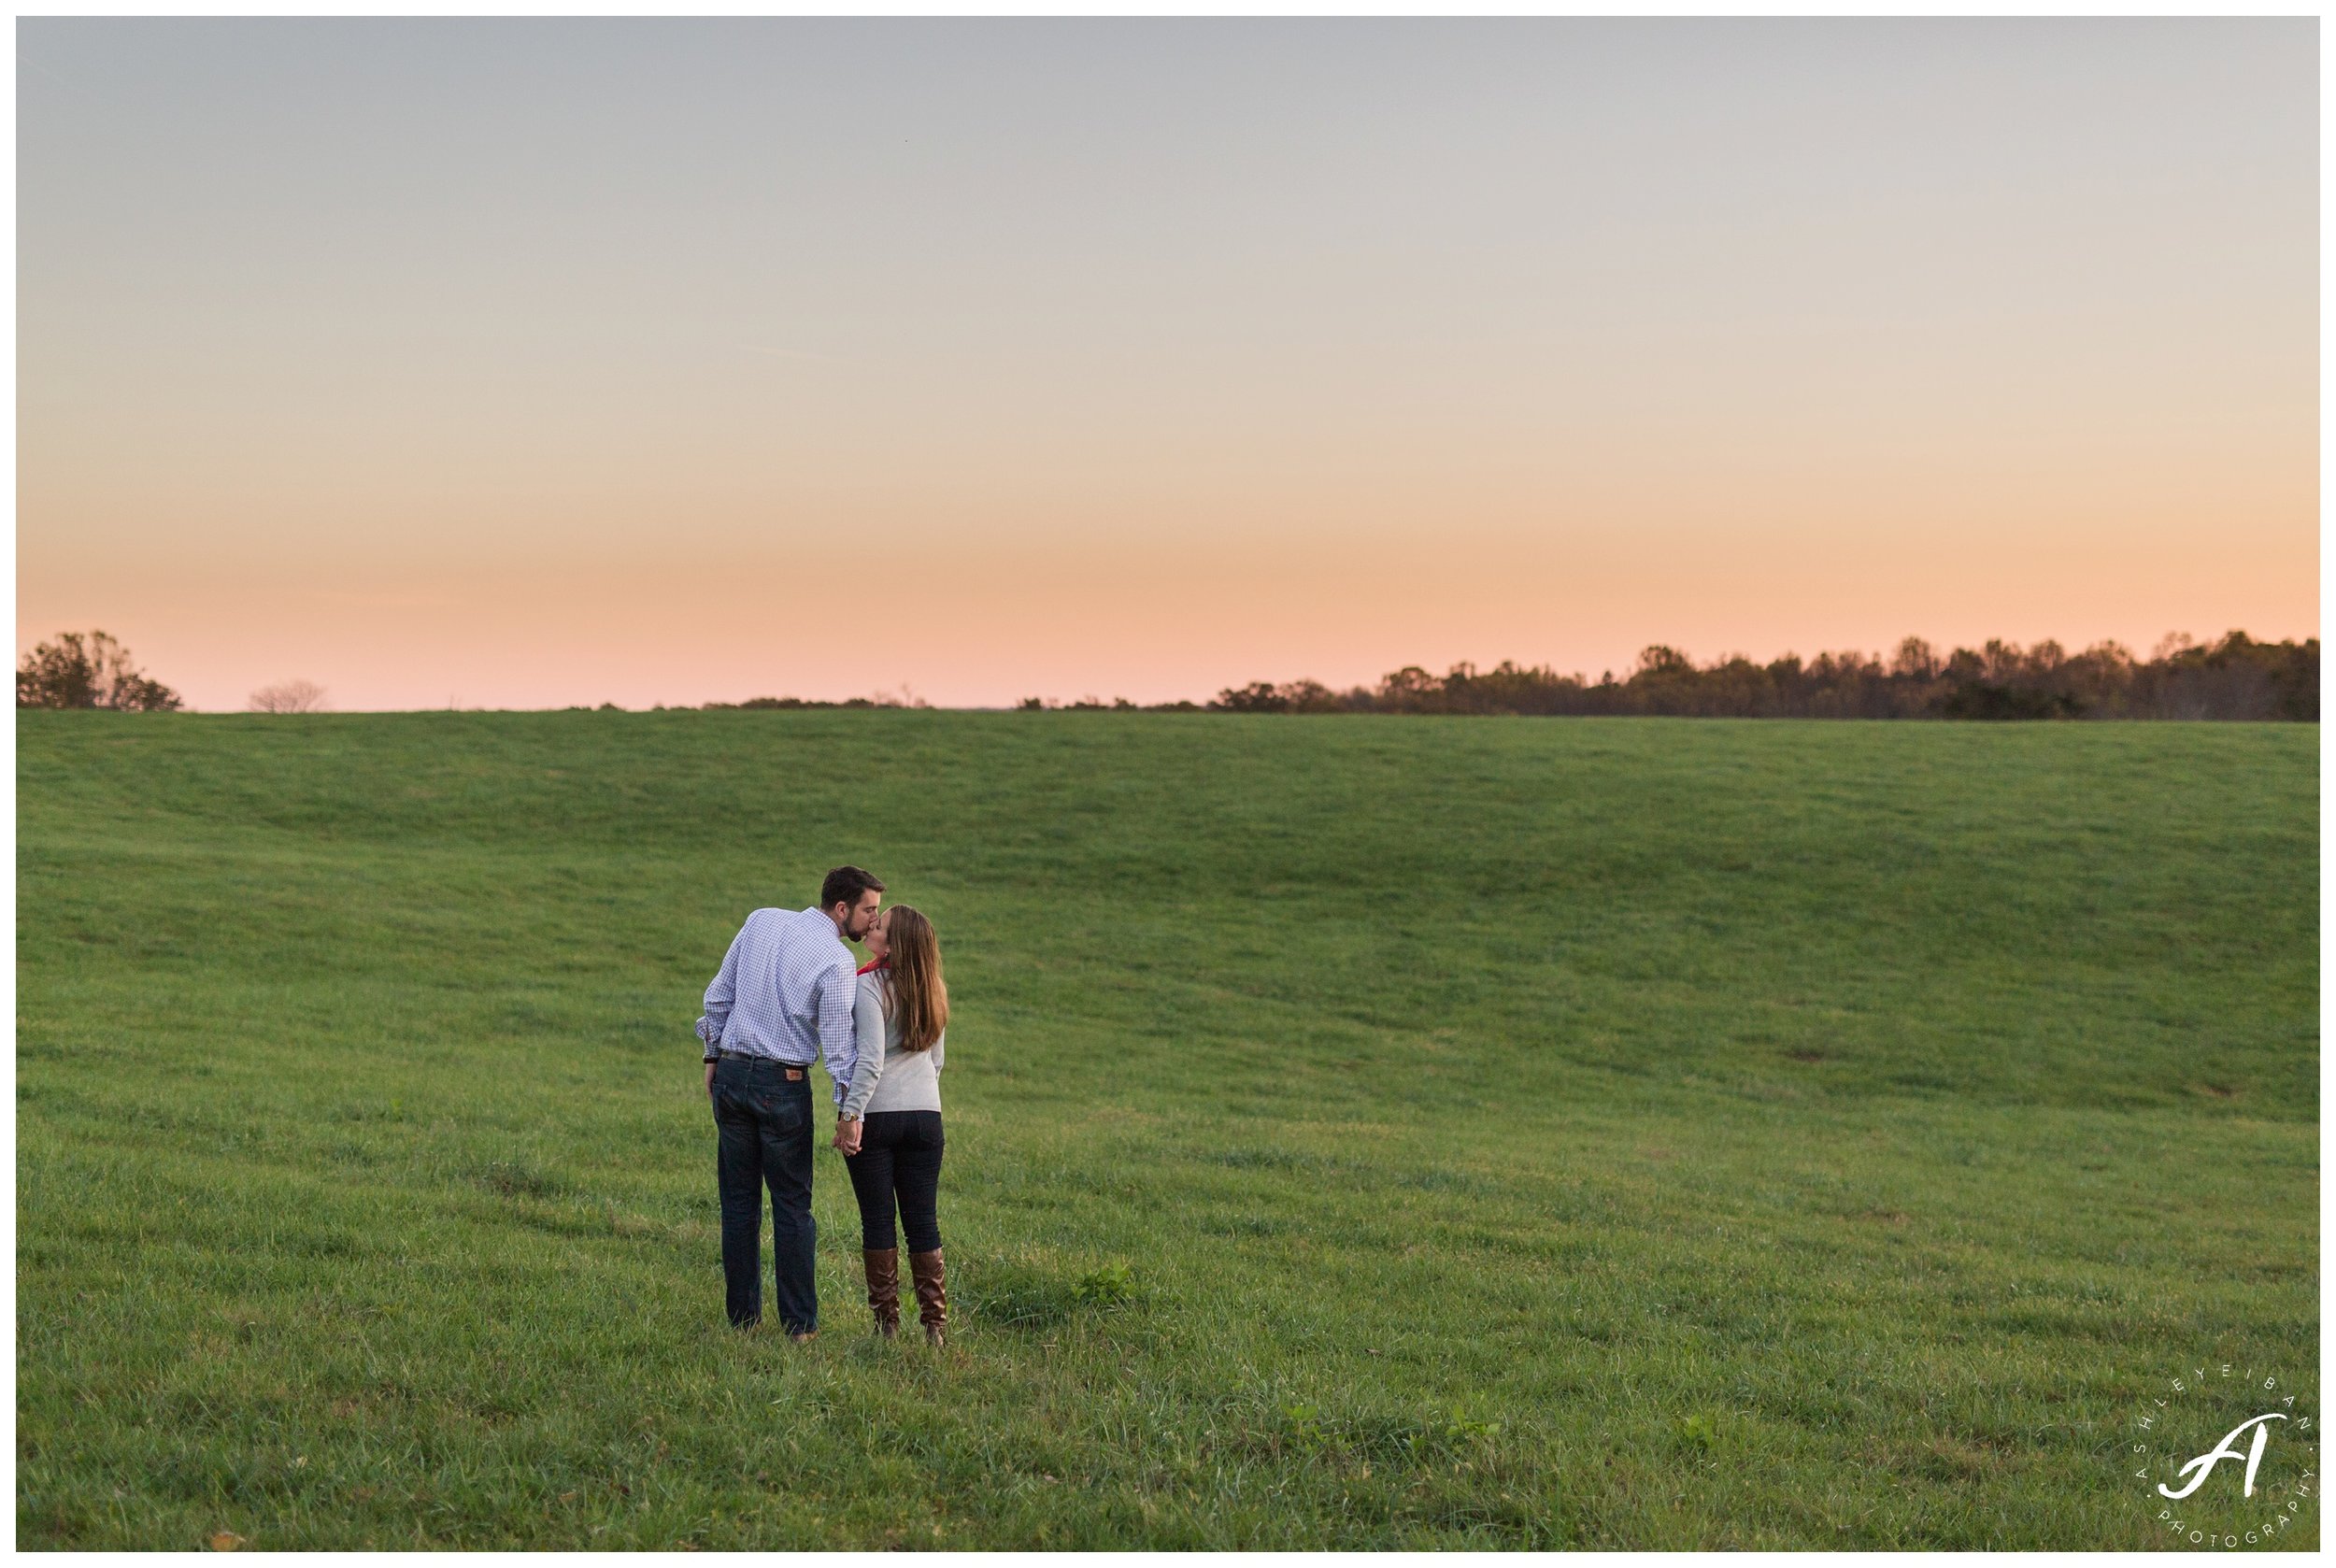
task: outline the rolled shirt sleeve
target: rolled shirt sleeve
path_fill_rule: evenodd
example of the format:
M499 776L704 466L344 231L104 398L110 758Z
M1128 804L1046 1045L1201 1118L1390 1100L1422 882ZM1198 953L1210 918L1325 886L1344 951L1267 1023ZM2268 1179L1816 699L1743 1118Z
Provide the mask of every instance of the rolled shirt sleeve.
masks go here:
M817 1025L821 1054L832 1080L834 1101L841 1111L857 1063L856 1029L853 1010L858 989L856 976L848 953L844 953L838 964L822 974L818 983ZM881 1054L881 1034L876 1038L876 1049Z
M705 1057L710 1058L719 1052L729 1016L735 999L735 976L739 951L746 934L743 926L727 950L719 972L704 994L705 1014L697 1020L694 1031L703 1043Z

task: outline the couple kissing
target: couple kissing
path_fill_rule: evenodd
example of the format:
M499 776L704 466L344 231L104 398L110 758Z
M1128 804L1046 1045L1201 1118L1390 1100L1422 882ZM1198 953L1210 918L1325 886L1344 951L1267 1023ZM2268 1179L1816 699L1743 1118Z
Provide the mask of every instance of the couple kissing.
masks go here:
M848 864L827 873L817 905L802 909L761 908L747 916L708 990L695 1031L704 1047L706 1088L718 1131L718 1172L727 1314L734 1327L752 1327L762 1317L760 1238L763 1187L769 1190L774 1231L774 1293L779 1320L791 1340L807 1341L817 1333L816 1226L810 1208L814 1149L810 1069L824 1062L837 1113L833 1146L843 1153L861 1212L863 1270L876 1333L892 1338L900 1324L898 1212L924 1336L934 1347L945 1345L947 1302L936 1198L944 1145L939 1088L949 1005L932 922L908 905L882 907L883 882ZM870 960L858 965L847 941L862 944Z

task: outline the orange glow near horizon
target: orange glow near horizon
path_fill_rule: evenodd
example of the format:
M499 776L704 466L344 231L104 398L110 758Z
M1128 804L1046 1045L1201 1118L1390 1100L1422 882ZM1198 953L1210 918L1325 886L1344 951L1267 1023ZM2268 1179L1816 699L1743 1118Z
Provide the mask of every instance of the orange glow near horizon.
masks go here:
M1514 660L1596 676L1658 641L1709 657L2014 640L2318 634L2316 36L2314 23L1301 24L23 22L20 86L19 644L103 626L199 709L236 709L258 685L313 678L339 708L674 704L901 691L947 706L1005 706L1026 695L1175 700L1261 678L1368 684L1397 665Z

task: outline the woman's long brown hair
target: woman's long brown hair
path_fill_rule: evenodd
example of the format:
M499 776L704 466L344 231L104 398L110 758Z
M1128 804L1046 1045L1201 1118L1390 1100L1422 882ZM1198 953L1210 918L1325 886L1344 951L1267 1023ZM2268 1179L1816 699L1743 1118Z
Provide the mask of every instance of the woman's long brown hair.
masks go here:
M886 967L890 1018L898 1024L900 1048L909 1051L927 1050L939 1040L947 1021L948 1001L935 934L930 921L913 906L895 905L887 914L884 926L890 948Z

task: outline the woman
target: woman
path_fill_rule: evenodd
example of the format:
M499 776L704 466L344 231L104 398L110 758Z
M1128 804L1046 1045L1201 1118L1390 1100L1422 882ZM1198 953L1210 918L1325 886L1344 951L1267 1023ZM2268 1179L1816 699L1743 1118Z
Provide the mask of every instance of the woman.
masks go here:
M927 1340L934 1347L945 1345L947 1305L941 1241L937 1224L937 1183L944 1147L938 1076L943 1064L947 1000L935 935L930 922L914 907L897 905L883 913L864 939L872 962L860 971L855 1008L857 1060L840 1112L841 1119L861 1121L859 1149L846 1158L862 1219L863 1263L877 1333L889 1338L899 1332L898 1241L894 1227L895 1203L907 1241L913 1286Z

